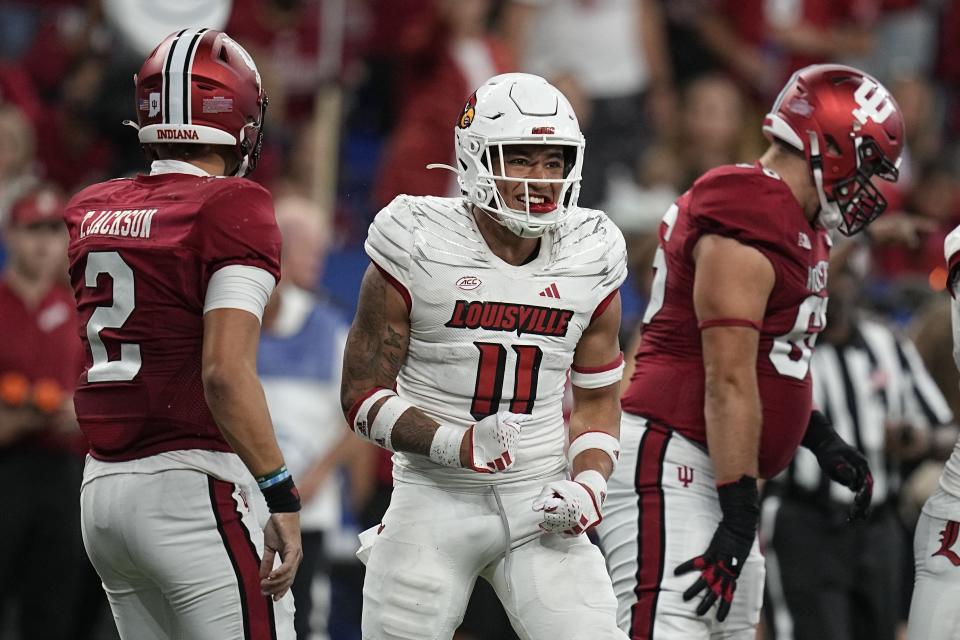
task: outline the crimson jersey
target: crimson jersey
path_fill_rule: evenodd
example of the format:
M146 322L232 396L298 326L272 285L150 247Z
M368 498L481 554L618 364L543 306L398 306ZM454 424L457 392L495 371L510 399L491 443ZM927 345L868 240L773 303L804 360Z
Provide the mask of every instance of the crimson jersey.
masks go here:
M64 212L70 235L70 274L79 313L80 332L86 348L86 363L75 398L78 420L96 458L112 461L135 459L167 451L186 449L230 451L206 406L201 377L204 300L209 279L215 271L230 264L260 267L279 279L280 238L269 193L257 184L241 178L202 177L183 173L166 173L105 182L85 189L72 199Z
M788 465L805 432L813 398L809 366L815 339L824 326L827 299L826 282L830 242L827 232L812 228L789 188L776 174L755 164L720 167L705 174L667 211L660 228L660 245L654 260L655 277L633 376L621 403L625 411L667 424L695 442L706 443L704 412L704 378L700 334L693 303L694 262L691 254L699 238L706 233L727 236L761 251L773 265L776 281L768 301L759 342L757 373L763 412L763 428L760 447L760 475L770 478Z

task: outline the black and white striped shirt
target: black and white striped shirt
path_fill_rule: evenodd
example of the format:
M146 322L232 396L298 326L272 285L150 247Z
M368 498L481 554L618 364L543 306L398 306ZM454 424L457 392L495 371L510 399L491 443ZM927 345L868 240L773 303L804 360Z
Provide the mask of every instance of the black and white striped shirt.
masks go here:
M885 455L886 424L906 423L919 430L951 422L953 417L945 398L928 373L913 343L879 322L869 319L858 319L853 339L842 345L819 342L812 359L811 371L814 387L814 403L832 422L838 434L846 441L856 446L868 459L874 478L873 505L882 505L899 488L900 478L896 464ZM847 488L832 482L823 474L814 455L801 446L790 466L777 479L785 494L809 498L821 503L845 506L852 501L853 495Z

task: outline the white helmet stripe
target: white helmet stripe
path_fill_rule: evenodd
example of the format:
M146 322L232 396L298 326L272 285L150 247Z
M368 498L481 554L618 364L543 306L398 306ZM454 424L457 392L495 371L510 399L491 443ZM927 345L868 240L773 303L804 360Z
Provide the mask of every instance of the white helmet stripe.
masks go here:
M209 29L203 28L198 33L192 41L188 50L184 70L183 101L185 113L185 117L184 124L192 124L192 83L191 81L193 61L199 48L199 43L203 35Z
M182 31L171 45L164 68L164 86L165 90L164 103L166 110L164 114L164 122L171 124L190 124L190 95L191 91L190 70L199 40L208 29Z
M172 60L172 54L179 40L187 30L183 29L177 34L167 51L162 67L161 103L162 109L162 123L170 123L168 118L170 111L169 97L170 93L169 88L170 82L169 78Z

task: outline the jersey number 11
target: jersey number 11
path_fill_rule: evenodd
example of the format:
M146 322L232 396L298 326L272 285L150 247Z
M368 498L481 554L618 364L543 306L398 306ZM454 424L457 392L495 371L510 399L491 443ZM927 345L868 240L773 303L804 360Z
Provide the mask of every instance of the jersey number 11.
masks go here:
M480 353L471 411L473 418L478 421L499 411L502 395L508 349L500 343L474 342ZM537 391L537 384L543 353L539 346L518 344L511 346L516 355L513 397L508 410L515 413L532 413Z

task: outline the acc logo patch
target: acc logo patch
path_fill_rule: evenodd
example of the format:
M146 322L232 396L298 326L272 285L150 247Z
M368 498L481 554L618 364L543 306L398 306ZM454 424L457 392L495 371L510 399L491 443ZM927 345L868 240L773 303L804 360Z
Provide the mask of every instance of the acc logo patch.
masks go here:
M456 282L456 286L462 290L473 290L479 287L483 283L480 279L474 276L463 276Z
M475 117L476 93L474 92L469 98L458 121L458 127L462 129L468 128L472 123Z

